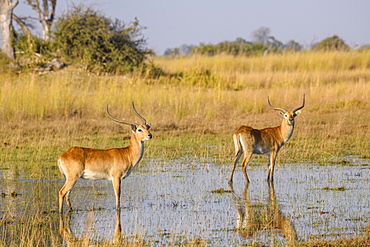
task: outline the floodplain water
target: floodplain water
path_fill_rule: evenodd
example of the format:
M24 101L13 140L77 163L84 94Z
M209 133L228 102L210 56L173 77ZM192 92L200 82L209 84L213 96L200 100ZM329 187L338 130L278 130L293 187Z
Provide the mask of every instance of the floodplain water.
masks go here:
M313 239L326 239L347 238L363 234L370 224L370 198L369 189L370 167L369 162L351 157L353 165L330 165L286 164L275 167L275 183L267 183L267 166L252 165L248 167L248 175L251 181L247 187L239 164L234 175L234 182L231 187L228 183L231 166L211 163L201 163L189 158L175 161L147 160L138 166L126 179L122 180L121 210L116 213L114 192L110 181L92 181L80 179L71 191L71 202L75 211L71 214L65 213L59 217L57 210L57 194L64 182L63 178L45 177L40 180L29 180L27 174L14 173L11 169L0 170L0 181L2 197L0 199L1 219L28 217L41 209L45 215L53 214L51 226L57 228L53 233L59 235L61 246L67 246L69 239L87 239L91 242L116 241L117 237L128 242L142 241L148 245L172 245L194 243L216 246L235 246L259 242L269 246L281 246L290 243ZM2 227L0 234L5 234L12 224L18 224L16 220L9 220Z

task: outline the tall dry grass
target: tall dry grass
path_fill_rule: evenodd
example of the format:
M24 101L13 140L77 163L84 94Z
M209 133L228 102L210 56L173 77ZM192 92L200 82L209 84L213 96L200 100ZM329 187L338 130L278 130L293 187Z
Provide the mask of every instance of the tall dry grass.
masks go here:
M280 124L281 119L267 105L268 94L273 105L290 109L301 105L302 95L306 93L306 106L297 120L297 126L292 138L279 156L285 162L337 162L349 155L360 156L366 158L370 157L369 127L368 121L370 86L370 52L352 52L347 53L299 53L261 57L190 57L171 60L156 58L153 62L169 74L155 80L141 76L98 76L69 69L54 73L42 74L0 75L0 132L3 143L1 149L5 151L0 158L2 164L25 160L32 164L44 161L53 162L60 152L73 145L89 146L100 148L128 145L121 137L130 135L130 130L124 126L118 126L106 117L105 109L108 104L113 115L131 121L138 121L131 108L131 102L134 101L137 108L153 125L154 139L148 143L148 157L157 157L176 158L185 155L197 156L203 159L217 158L221 162L229 162L233 155L231 135L236 128L242 124L251 125L258 128Z
M370 52L359 52L356 51L348 53L341 53L337 52L325 53L304 52L281 55L272 55L264 57L237 57L227 56L205 57L186 57L173 60L164 58L159 58L155 62L167 71L175 74L180 73L198 75L200 74L204 76L205 72L212 73L214 82L210 83L214 86L220 83L222 87L233 89L259 88L276 89L274 88L318 86L333 83L363 80L369 80L369 68Z

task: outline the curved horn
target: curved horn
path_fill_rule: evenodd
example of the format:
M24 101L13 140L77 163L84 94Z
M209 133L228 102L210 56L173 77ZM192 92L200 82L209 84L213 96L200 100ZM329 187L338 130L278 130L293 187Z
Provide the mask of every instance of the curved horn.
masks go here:
M303 102L302 106L297 108L294 110L292 111L295 112L301 109L305 106L305 93L303 96Z
M146 121L145 118L140 115L135 108L134 103L133 101L132 104L133 109L138 116L143 122L144 125L146 125Z
M109 112L108 108L108 104L106 110L106 111L108 115L113 121L124 124L131 125L139 125L135 123L134 123L121 120L119 120L117 119L112 116L111 115Z
M270 102L269 97L267 97L268 99L268 103L271 108L275 110L278 110L283 112L287 112L287 110L285 110L285 109L272 106Z

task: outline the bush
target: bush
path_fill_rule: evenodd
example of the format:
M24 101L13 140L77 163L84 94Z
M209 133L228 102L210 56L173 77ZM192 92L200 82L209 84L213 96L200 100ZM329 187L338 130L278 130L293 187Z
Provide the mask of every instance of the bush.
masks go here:
M61 56L71 63L77 63L83 66L87 70L93 72L103 72L119 74L130 72L139 67L145 62L146 56L153 52L145 49L146 40L141 36L140 31L142 30L137 19L127 26L121 21L117 20L113 21L94 10L80 5L73 7L73 10L63 16L56 22L53 34L55 44Z
M370 51L370 45L365 45L363 46L358 50L361 51L367 52L365 51Z
M317 44L314 48L314 50L319 51L349 51L350 49L350 47L341 39L337 36L333 36L325 39Z
M49 62L52 57L52 49L53 51L52 43L48 41L41 41L38 37L30 35L31 36L26 36L26 35L14 32L14 36L13 43L16 53L16 59L18 64L22 69L43 66L48 62Z
M240 56L240 55L247 56L262 55L268 47L262 44L258 43L253 43L247 42L239 38L233 42L222 42L216 45L211 45L201 44L198 46L193 48L192 51L193 54L198 54L210 56L225 54L227 55Z

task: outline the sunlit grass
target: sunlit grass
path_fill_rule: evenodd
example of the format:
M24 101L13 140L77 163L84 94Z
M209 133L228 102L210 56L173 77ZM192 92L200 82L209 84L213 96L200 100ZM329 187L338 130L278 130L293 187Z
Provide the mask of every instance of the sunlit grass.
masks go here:
M105 109L108 104L113 116L131 121L139 121L130 107L133 100L139 112L152 124L154 139L147 143L146 157L174 159L187 155L197 157L202 160L215 160L219 163L231 162L233 154L232 134L237 127L243 124L259 128L278 125L282 119L267 106L267 95L273 104L290 110L301 104L302 96L306 93L306 107L297 119L296 129L291 139L278 156L278 162L290 163L308 162L327 163L336 162L345 156L352 155L370 158L370 148L368 119L370 87L370 53L353 51L348 53L299 53L261 57L191 57L172 60L157 58L153 62L162 67L165 72L178 76L161 77L156 80L143 77L115 76L98 76L69 69L55 73L43 74L0 75L0 118L2 122L0 131L3 142L0 158L3 167L19 162L32 168L39 163L55 166L56 157L69 147L74 145L101 148L127 146L129 141L122 139L130 135L130 127L115 124L106 117Z
M249 88L267 88L319 86L325 84L353 81L364 79L368 81L369 77L369 68L370 52L355 52L341 53L337 52L327 53L317 53L311 52L289 53L282 55L271 55L264 57L239 57L225 56L207 57L197 56L174 59L159 58L154 61L168 72L175 74L182 73L186 75L182 81L185 84L194 84L200 75L202 79L197 84L212 87L219 87L239 90ZM206 77L208 81L204 82Z

